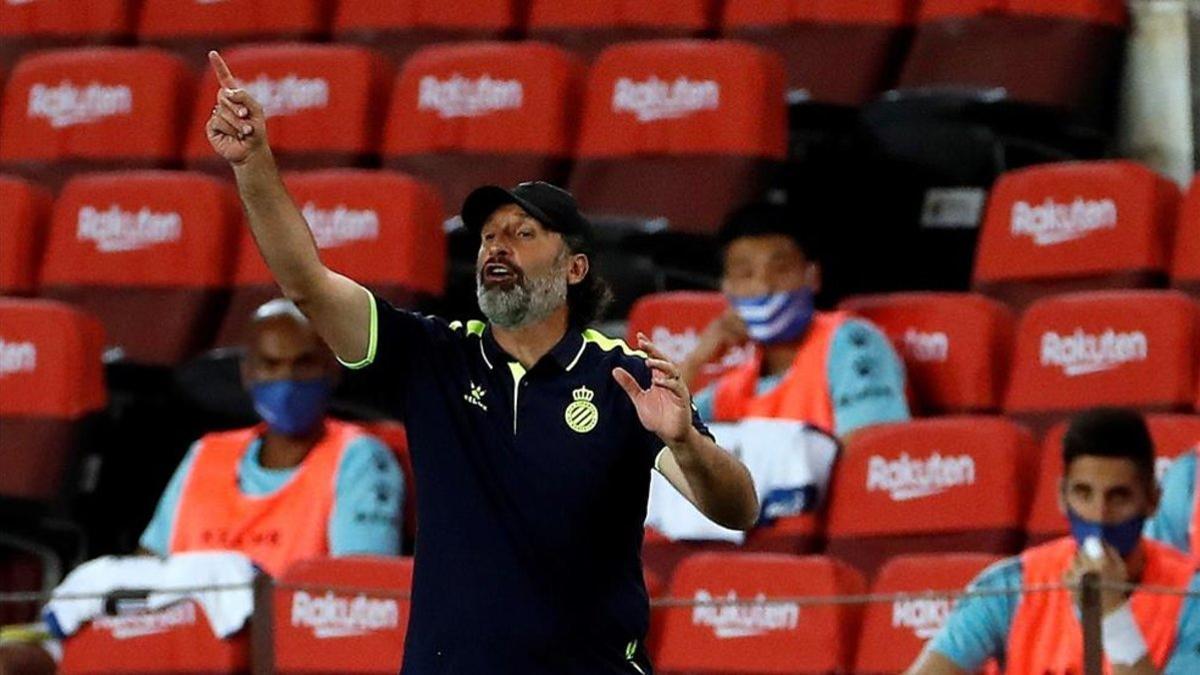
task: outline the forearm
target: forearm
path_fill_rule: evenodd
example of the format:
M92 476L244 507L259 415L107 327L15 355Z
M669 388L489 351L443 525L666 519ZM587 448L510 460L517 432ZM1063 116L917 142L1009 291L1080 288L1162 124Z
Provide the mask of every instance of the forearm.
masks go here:
M721 448L712 440L692 428L685 439L667 446L689 487L695 504L708 517L718 524L732 529L747 530L757 522L759 506L753 480L745 466L735 457Z
M309 299L327 272L319 258L315 242L306 222L285 188L271 153L265 149L241 164L235 164L234 169L240 196L256 243L271 273L285 295L300 304Z
M1113 675L1158 675L1159 671L1154 665L1148 656L1144 657L1135 664L1131 666L1122 666L1112 665L1112 671Z

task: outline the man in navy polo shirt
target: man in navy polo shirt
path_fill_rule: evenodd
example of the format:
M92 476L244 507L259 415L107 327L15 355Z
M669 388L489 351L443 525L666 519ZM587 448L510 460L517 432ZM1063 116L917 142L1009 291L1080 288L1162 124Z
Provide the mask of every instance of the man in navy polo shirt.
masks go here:
M256 242L282 291L296 303L343 362L371 380L381 403L406 420L416 477L420 530L403 673L546 673L650 673L642 639L648 626L648 604L639 561L651 467L656 468L709 518L728 527L748 529L757 518L758 506L751 478L743 465L715 444L696 415L678 369L642 336L637 351L586 327L604 301L604 285L589 271L592 232L569 193L545 183L523 183L511 191L487 186L470 194L462 208L463 223L481 239L477 262L477 296L487 322L452 323L395 309L347 278L322 266L307 225L283 186L269 149L262 107L238 86L218 55L210 55L222 89L205 130L215 151L231 163Z

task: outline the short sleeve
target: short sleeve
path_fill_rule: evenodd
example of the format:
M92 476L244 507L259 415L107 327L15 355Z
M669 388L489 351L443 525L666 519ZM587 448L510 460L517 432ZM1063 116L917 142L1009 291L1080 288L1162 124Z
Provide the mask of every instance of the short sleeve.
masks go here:
M140 547L162 556L168 555L171 535L178 511L178 507L184 485L199 448L199 441L191 446L169 481L161 496L151 520L139 540Z
M838 437L843 437L863 427L882 423L904 421L911 419L905 391L905 373L903 365L886 336L873 325L865 321L856 319L848 321L838 329L831 346L828 364L828 379L834 406L835 432Z
M402 543L402 518L405 489L403 475L397 460L389 448L376 438L364 435L354 440L347 446L339 465L333 510L330 516L329 533L330 553L335 556L359 554L382 555L399 555Z
M1188 675L1200 672L1200 573L1193 577L1188 589L1192 594L1185 599L1179 622L1175 648L1164 670L1164 675Z
M1163 478L1161 499L1159 507L1151 519L1147 521L1145 532L1146 536L1180 550L1186 553L1190 553L1190 526L1195 499L1197 460L1197 454L1193 451L1182 455L1174 461Z
M1007 645L1009 632L1019 599L1019 592L1011 594L984 595L960 599L940 632L926 648L945 656L966 672L977 672L990 658L1003 659ZM1020 558L1009 558L991 566L980 574L968 587L968 591L1020 588L1022 578Z

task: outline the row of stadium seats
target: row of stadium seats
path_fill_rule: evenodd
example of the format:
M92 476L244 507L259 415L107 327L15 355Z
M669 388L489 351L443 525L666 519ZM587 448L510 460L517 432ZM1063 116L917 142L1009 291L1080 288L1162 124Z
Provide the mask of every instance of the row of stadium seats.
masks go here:
M905 90L950 87L1004 90L1006 96L1069 110L1096 106L1096 96L1116 72L1127 14L1121 0L849 0L675 0L649 3L632 0L406 0L382 4L363 0L340 0L330 13L326 0L233 0L187 3L170 0L107 0L89 3L85 12L70 0L37 0L0 6L0 68L29 49L87 44L137 43L174 48L199 63L205 50L251 40L334 40L380 47L399 63L421 47L435 42L523 37L559 44L589 59L616 42L640 39L722 36L750 41L778 50L787 64L789 90L793 99L852 106L864 104L895 83ZM1043 58L1035 69L1012 48L1023 47Z
M145 617L108 618L94 622L64 643L63 674L110 673L234 672L257 668L276 673L348 672L389 674L399 669L408 622L413 560L348 559L301 561L288 570L271 592L267 606L257 606L253 624L270 627L265 641L252 640L248 629L226 640L215 639L202 608L192 602ZM949 598L902 598L862 606L799 606L794 602L654 608L647 643L657 669L666 672L811 673L852 672L864 675L899 672L911 662L944 621L953 603ZM651 599L709 601L832 596L863 593L868 587L863 577L836 560L820 556L758 555L709 553L689 557L667 581L651 574L646 579ZM959 590L997 557L985 554L900 555L886 565L869 589L875 595ZM130 631L134 624L156 626L157 630ZM324 609L343 605L358 611L336 612Z

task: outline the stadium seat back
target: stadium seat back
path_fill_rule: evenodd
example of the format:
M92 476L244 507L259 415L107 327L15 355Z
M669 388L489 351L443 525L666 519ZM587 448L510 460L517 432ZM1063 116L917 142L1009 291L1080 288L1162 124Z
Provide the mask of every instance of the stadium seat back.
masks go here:
M244 629L229 638L221 639L214 634L203 608L195 600L186 600L159 611L101 617L84 625L79 631L63 641L63 658L58 672L68 675L108 675L113 673L169 675L174 674L250 672L250 647L249 630Z
M1200 178L1194 180L1183 203L1180 220L1177 227L1173 258L1172 273L1173 286L1188 293L1200 300Z
M376 160L382 129L381 111L385 109L392 73L390 65L379 55L356 45L265 45L233 48L223 55L231 70L241 79L246 90L262 105L269 119L269 132L272 152L283 169L303 169L371 164ZM208 68L199 86L193 111L191 129L184 149L188 166L226 175L228 163L213 152L205 132L218 87L215 74Z
M184 56L195 67L207 67L207 51L236 43L272 41L306 41L320 38L327 34L327 2L323 0L224 0L220 2L179 2L175 0L144 0L137 29L139 43L167 47Z
M1063 475L1062 452L1062 442L1069 424L1064 421L1057 424L1048 431L1043 440L1036 489L1026 527L1029 545L1035 545L1069 533L1068 522L1059 505L1059 486ZM1177 456L1200 445L1200 415L1176 415L1161 414L1145 416L1155 446L1156 464L1156 475L1160 480Z
M827 522L827 554L846 561L872 577L886 559L900 553L976 552L1002 554L1015 553L1021 542L1026 508L1033 488L1025 478L1033 464L1035 448L1033 437L1026 429L1000 417L955 417L873 427L858 432L851 440L835 471Z
M340 1L333 17L333 34L336 40L365 44L382 51L397 65L402 64L418 50L437 43L503 39L515 36L518 32L524 16L525 0L457 0L451 3L440 0L395 0L385 3Z
M384 137L384 164L428 180L437 186L450 213L456 213L469 191L481 185L494 184L509 187L531 179L563 184L573 143L582 71L574 58L556 47L537 43L508 43L490 42L437 46L422 50L407 62L396 82Z
M123 43L132 36L136 3L132 0L94 0L84 3L73 0L41 0L34 2L18 2L0 3L0 71L9 68L24 54L34 50L90 45Z
M91 48L45 52L31 55L20 62L9 78L0 115L0 169L22 174L57 190L68 176L86 170L145 168L166 168L178 163L181 138L185 128L181 116L190 100L191 78L181 61L168 53L152 49Z
M748 44L728 41L654 41L612 46L599 56L589 75L577 160L570 184L584 211L596 219L632 222L650 231L666 229L688 233L714 233L733 209L761 197L786 149L786 118L782 64L777 56Z
M643 296L633 306L628 317L627 342L635 345L639 331L644 334L676 363L682 362L694 350L707 327L728 310L728 303L722 294L714 292L684 291L672 291ZM690 387L693 392L699 392L730 369L742 363L751 355L752 347L745 346L729 350L701 368Z
M871 321L887 334L904 360L908 378L920 411L931 414L948 413L997 412L1001 408L1016 320L1010 311L995 301L974 294L898 293L889 295L863 296L842 303L843 308Z
M770 598L856 594L865 591L865 582L857 572L834 560L819 556L801 557L775 554L707 553L689 557L678 566L670 585L671 598L706 601L762 599L762 604L740 605L711 604L667 609L656 664L665 673L738 673L748 675L772 673L828 673L849 671L861 611L857 607L770 602Z
M435 190L427 184L399 173L348 169L328 170L285 174L285 184L308 223L325 265L354 279L395 305L413 307L420 301L443 294L446 270L442 204ZM247 227L240 229L233 275L231 300L216 344L237 345L246 337L245 332L255 308L281 294Z
M104 323L111 346L120 349L112 354L140 363L173 365L209 347L227 297L240 215L235 195L228 183L204 175L167 172L130 172L86 176L74 179L64 189L55 206L41 277L41 295L72 303L96 315Z
M1173 291L1111 291L1072 294L1041 300L1030 307L1020 321L1009 388L1006 396L1005 411L1041 428L1075 410L1102 405L1132 406L1149 412L1190 411L1194 400L1200 348L1200 309L1186 295Z
M711 0L686 0L671 2L648 3L636 0L531 0L527 30L530 37L560 45L591 61L605 48L617 43L651 39L678 39L704 37L714 29L718 3Z
M350 557L310 560L294 563L284 574L274 591L273 613L274 639L272 672L286 673L338 672L343 673L396 673L400 668L409 615L413 565L411 558ZM330 610L340 605L355 608L347 614Z
M0 454L4 459L4 471L0 472L0 497L47 502L55 499L62 488L81 438L82 422L88 414L103 409L107 400L101 357L104 341L103 327L96 319L63 304L41 300L0 298Z
M1078 290L1155 287L1165 284L1170 261L1170 250L1180 202L1179 189L1173 182L1130 160L1043 165L1010 172L1000 177L992 193L980 239L974 278L976 289L1020 307L1047 295Z
M0 250L0 296L31 295L35 289L47 222L53 200L48 191L38 185L13 177L0 175L0 241L4 242Z
M898 83L901 90L918 91L998 92L1003 99L1063 111L1074 117L1098 124L1112 102L1122 57L1126 22L1125 4L1120 0L930 0L922 1L915 36Z
M786 2L771 0L728 0L724 6L723 35L754 43L778 52L784 58L789 101L795 104L813 103L852 107L863 105L894 84L910 37L917 3L913 0L793 0Z
M863 628L857 651L854 672L860 675L879 675L902 672L914 662L928 641L932 639L943 626L956 602L948 598L909 598L886 603L874 603L867 606L863 622ZM892 558L881 569L871 588L872 594L917 593L928 591L960 591L989 565L1001 559L993 554L948 553L935 555L903 555Z

